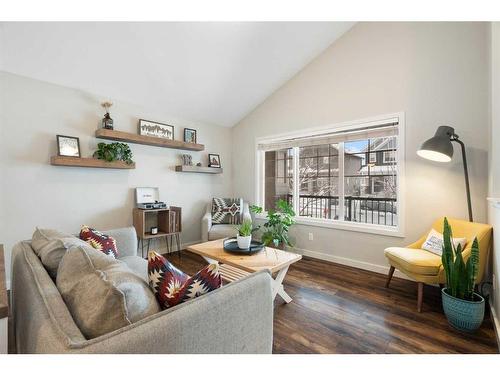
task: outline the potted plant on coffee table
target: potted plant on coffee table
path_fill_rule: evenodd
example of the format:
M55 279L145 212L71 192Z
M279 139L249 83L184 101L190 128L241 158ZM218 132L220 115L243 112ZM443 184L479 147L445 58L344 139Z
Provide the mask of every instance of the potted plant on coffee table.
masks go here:
M248 249L250 246L252 238L252 233L259 229L259 227L253 228L252 225L252 221L248 220L244 220L240 225L236 226L237 231L238 229L237 239L238 247L241 249Z
M269 209L267 213L267 222L263 225L265 229L261 239L264 245L282 249L284 249L285 245L292 246L289 237L289 229L295 222L295 212L291 206L287 201L280 199L276 203L275 209ZM263 208L255 205L251 205L250 210L258 215L263 212Z
M446 276L446 287L442 289L442 301L444 311L450 325L458 330L466 332L475 332L480 326L484 317L485 301L483 297L474 292L475 284L478 272L479 260L479 247L477 238L475 238L471 247L470 255L465 263L460 243L455 247L452 239L452 230L446 218L444 220L442 261Z

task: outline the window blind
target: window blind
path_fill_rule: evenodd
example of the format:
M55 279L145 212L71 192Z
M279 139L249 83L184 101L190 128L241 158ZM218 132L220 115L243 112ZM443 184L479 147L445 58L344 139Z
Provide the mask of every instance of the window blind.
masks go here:
M320 134L290 138L277 141L265 142L258 144L258 150L267 151L292 148L293 147L301 147L336 143L383 137L394 136L398 136L398 126L399 122L397 118L392 119L388 119L382 122L374 123L368 123L358 128L339 131L330 130L330 131Z

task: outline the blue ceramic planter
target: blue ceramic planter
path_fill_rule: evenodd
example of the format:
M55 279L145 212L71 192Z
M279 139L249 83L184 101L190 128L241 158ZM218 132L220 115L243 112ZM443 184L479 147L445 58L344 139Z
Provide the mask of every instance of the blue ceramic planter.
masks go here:
M475 292L474 294L476 301L470 301L459 299L450 295L446 292L446 288L442 288L442 301L444 312L450 325L456 329L465 332L474 332L480 327L484 318L485 302L484 298Z

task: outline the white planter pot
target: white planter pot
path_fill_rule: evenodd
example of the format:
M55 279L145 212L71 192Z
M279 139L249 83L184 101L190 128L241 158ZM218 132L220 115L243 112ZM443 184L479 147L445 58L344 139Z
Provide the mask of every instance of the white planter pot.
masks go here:
M247 249L250 247L252 236L243 236L237 235L237 239L238 247L241 249Z

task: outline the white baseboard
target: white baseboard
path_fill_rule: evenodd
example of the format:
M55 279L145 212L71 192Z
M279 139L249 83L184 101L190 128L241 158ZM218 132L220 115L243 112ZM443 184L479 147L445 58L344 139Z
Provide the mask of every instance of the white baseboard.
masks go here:
M490 307L490 311L494 327L495 333L496 333L497 343L499 349L500 351L500 322L498 319L498 315L497 315L492 303L491 304L491 300L489 303Z
M387 275L390 267L387 265L380 265L357 260L314 251L294 247L292 248L287 248L287 249L297 253L303 255L313 258L327 261L339 264L353 267L378 273ZM396 270L393 277L398 277L403 279L412 280L404 274Z

